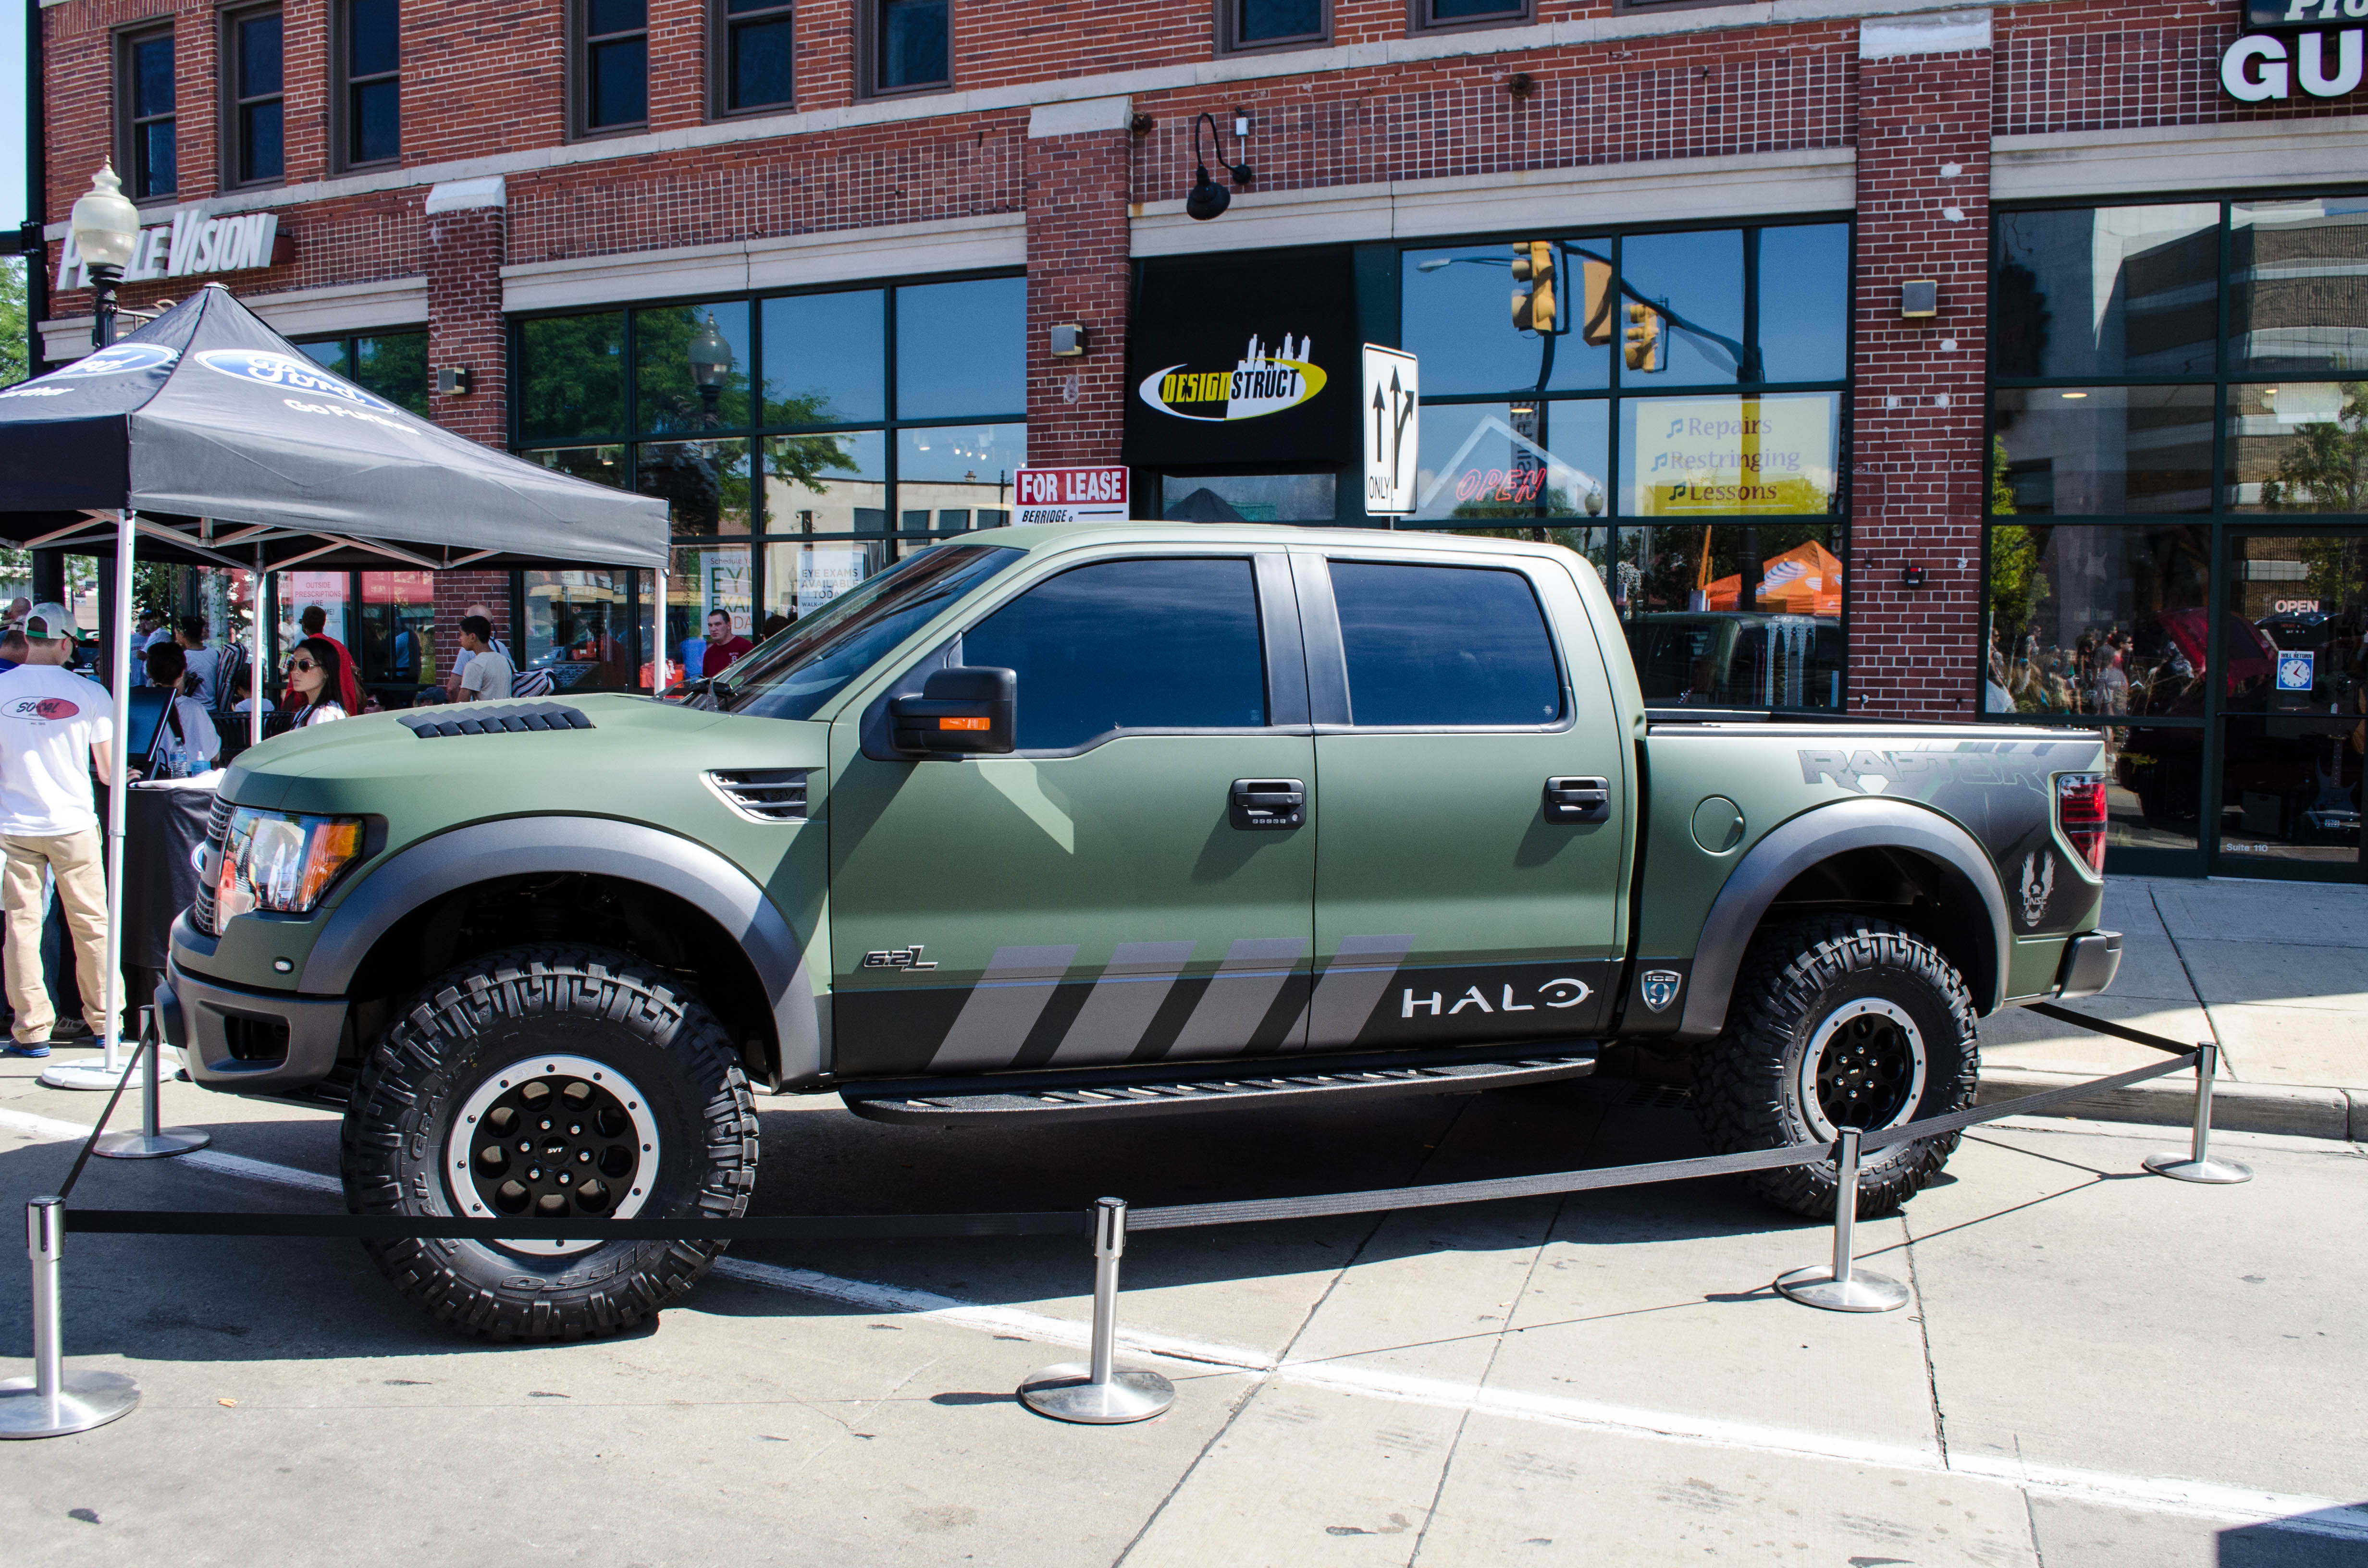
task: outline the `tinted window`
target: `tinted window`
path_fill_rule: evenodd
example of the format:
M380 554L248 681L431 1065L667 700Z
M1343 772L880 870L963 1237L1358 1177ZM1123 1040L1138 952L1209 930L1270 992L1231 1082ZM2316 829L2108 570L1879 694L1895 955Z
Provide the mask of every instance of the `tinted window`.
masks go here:
M1011 668L1017 673L1018 744L1021 750L1066 749L1118 729L1254 728L1267 723L1257 599L1250 564L1245 560L1151 560L1110 562L1072 570L1033 589L964 635L962 658L968 665Z
M1846 376L1849 341L1849 224L1770 228L1759 232L1759 347L1763 379L1776 381L1840 380Z
M1734 382L1749 379L1747 352L1741 341L1744 331L1743 232L1736 230L1630 236L1623 243L1622 264L1626 302L1647 301L1663 313L1656 367L1636 374L1658 374L1667 384ZM1623 311L1619 319L1624 347L1629 318Z
M880 0L880 88L889 90L939 84L949 80L948 53L949 13L947 0Z
M559 437L620 433L624 426L623 366L624 316L617 312L527 321L520 325L519 336L523 374L519 400L521 431L527 438Z
M884 411L884 308L882 291L871 290L773 298L762 302L764 350L763 422L773 426L848 423L881 419Z
M907 419L1016 414L1026 410L1026 279L1006 278L900 288L896 293L898 416Z
M1995 369L2007 376L2212 374L2217 304L2219 208L2214 202L2012 213L1998 218L1993 295Z
M1360 726L1534 726L1552 722L1561 714L1561 683L1543 615L1525 577L1508 570L1334 562L1330 567L1345 650L1353 722Z

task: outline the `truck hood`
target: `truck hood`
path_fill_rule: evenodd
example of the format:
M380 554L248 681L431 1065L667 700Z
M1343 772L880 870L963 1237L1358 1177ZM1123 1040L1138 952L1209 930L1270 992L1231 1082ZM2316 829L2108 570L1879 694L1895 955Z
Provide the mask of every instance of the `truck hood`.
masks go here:
M591 727L452 735L422 735L391 713L360 716L293 732L245 751L222 782L222 796L241 805L308 812L413 815L427 800L453 822L539 810L632 815L678 785L686 772L720 768L824 768L827 755L827 726L816 722L749 718L700 711L621 693L434 707L410 710L411 716L479 720L554 707L575 710Z

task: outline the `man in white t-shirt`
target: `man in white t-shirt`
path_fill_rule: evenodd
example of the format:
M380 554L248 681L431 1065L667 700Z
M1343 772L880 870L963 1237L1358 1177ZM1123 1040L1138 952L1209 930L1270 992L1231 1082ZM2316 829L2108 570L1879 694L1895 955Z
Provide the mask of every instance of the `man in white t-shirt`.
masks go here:
M102 1040L113 1033L115 1021L105 1017L107 925L105 881L91 769L111 767L112 701L105 688L63 668L73 650L74 620L63 604L35 605L26 619L28 661L0 676L0 905L5 915L6 988L15 1013L9 1055L46 1056L55 1016L44 982L40 939L46 909L44 876L53 877L71 936L86 1023Z
M216 680L221 656L220 652L207 646L207 623L203 616L184 617L178 623L178 643L185 651L188 677L184 692L205 707L217 706Z
M450 699L453 701L466 700L463 678L473 657L464 635L461 639L461 649L455 658L448 683ZM469 605L463 612L463 624L469 617L483 618L491 626L494 614L488 606L479 602ZM497 637L488 639L491 648L508 660L510 652L504 642ZM516 667L514 659L511 666L514 673Z
M510 697L514 670L506 653L494 643L490 621L482 615L468 615L461 621L461 642L469 657L460 675L461 701L505 699Z

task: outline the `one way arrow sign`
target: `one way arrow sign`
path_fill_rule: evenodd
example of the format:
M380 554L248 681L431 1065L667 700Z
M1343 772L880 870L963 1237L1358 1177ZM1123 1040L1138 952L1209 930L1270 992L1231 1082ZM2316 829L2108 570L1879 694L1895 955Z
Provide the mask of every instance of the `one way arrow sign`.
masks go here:
M1418 369L1416 356L1395 349L1365 344L1362 353L1364 425L1364 509L1368 515L1409 515L1414 512L1418 453Z

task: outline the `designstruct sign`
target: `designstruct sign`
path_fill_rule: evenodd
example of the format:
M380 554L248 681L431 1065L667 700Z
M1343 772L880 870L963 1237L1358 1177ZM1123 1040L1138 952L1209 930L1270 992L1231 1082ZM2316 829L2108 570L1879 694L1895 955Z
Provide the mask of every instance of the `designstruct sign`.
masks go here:
M1364 503L1368 515L1410 515L1416 510L1418 435L1418 365L1414 354L1367 344L1362 349L1362 423L1364 426Z
M1360 461L1353 271L1344 248L1238 256L1156 257L1143 260L1131 319L1124 454L1129 465L1230 470L1242 463L1345 469Z
M1099 521L1126 521L1130 514L1129 469L1120 465L1023 467L1016 472L1017 523L1020 526Z

